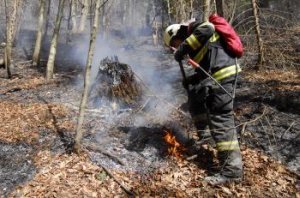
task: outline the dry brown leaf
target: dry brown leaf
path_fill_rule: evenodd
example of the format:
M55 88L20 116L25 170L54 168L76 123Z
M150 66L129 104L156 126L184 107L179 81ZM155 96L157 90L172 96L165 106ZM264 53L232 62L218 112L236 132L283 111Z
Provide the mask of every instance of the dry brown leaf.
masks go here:
M229 188L222 186L221 188L223 192L224 192L228 195L233 195L233 194L230 190Z

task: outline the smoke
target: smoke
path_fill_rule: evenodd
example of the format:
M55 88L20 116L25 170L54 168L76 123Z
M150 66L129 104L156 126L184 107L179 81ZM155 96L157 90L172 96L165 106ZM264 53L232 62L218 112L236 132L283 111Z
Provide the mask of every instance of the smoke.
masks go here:
M91 75L92 82L94 82L98 72L100 61L107 57L112 57L117 56L120 62L127 64L131 67L136 79L140 84L144 91L143 101L141 101L140 106L146 106L147 111L146 114L135 114L132 118L135 126L144 126L149 124L149 117L155 117L155 120L161 122L169 121L171 112L177 104L169 105L178 101L178 97L182 93L180 80L181 76L176 62L173 61L173 56L166 53L162 47L156 47L152 45L151 37L145 37L148 39L146 43L142 45L138 45L144 42L143 40L127 38L121 39L114 37L105 40L99 36L98 36L95 49ZM78 46L73 49L72 54L74 60L78 60L83 67L86 63L88 48L88 37L87 37L79 41L78 39L76 42ZM107 100L104 104L107 105Z
M91 77L93 83L98 73L100 61L106 57L110 57L117 56L120 62L128 64L136 75L138 81L146 91L141 105L145 104L148 108L148 113L156 117L157 120L163 121L169 119L169 115L173 108L170 104L178 105L179 99L183 93L180 82L181 76L177 64L173 59L172 54L166 53L162 46L154 46L153 41L151 36L153 32L152 27L154 21L158 23L162 20L158 14L159 10L153 3L145 0L141 1L126 1L117 0L109 2L102 11L100 18L100 22L99 33L97 37L93 61ZM62 23L58 48L56 62L64 61L66 59L72 60L72 64L80 65L83 71L86 64L89 46L90 32L88 31L90 22L86 23L87 29L84 34L74 34L71 43L66 44L67 14L68 8L66 8ZM19 39L18 48L24 48L32 47L34 43L34 32L36 28L36 20L38 12L38 2L35 0L26 4L23 16L21 33L25 33L24 29L30 30L27 35L31 35L31 39ZM57 1L52 1L50 17L51 25L48 35L50 39L53 31L53 25L57 8ZM134 123L141 126L148 122L146 117L137 114ZM71 66L62 63L55 66L60 68ZM77 84L82 86L82 78L78 78ZM44 43L44 48L48 48L49 43ZM46 51L44 58L46 59L48 55Z
M154 117L156 122L163 123L170 120L170 113L174 110L174 106L179 106L184 92L182 89L180 71L177 63L173 59L173 55L168 53L161 47L153 46L151 37L136 37L134 40L131 36L120 39L117 37L112 37L104 40L100 34L97 38L93 62L91 76L92 82L94 82L98 72L100 61L105 58L117 56L120 62L127 64L132 68L136 79L140 84L144 91L143 101L141 101L140 105L145 106L146 114L139 114L131 115L135 126L145 126L149 124L149 118L153 119ZM88 50L89 37L75 41L79 47L74 48L72 54L74 60L77 59L83 67L86 63L86 59ZM115 119L110 119L109 122L113 123ZM107 105L107 100L104 104Z

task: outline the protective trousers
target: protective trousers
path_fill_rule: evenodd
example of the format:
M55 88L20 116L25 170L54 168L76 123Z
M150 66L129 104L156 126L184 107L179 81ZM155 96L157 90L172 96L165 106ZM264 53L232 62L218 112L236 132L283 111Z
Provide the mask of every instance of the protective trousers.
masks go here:
M243 173L243 168L241 153L234 122L233 109L233 100L225 91L211 82L197 85L189 92L188 102L189 104L189 110L200 137L203 136L206 127L209 126L210 132L216 144L221 171L221 174L228 177L241 177ZM221 83L224 88L231 94L233 91L233 80Z

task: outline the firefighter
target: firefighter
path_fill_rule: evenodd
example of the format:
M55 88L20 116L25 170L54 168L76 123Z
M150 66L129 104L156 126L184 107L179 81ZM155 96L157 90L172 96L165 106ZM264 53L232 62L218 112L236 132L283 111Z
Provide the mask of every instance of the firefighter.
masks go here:
M208 125L212 137L216 144L220 169L218 173L207 177L204 180L213 185L223 184L229 182L237 182L242 180L243 170L242 158L234 122L233 109L233 97L227 94L234 93L234 89L236 82L237 73L241 71L234 58L226 49L226 45L221 37L215 30L215 26L209 22L199 22L195 21L188 25L174 24L166 28L163 39L167 46L178 49L174 53L175 60L181 62L186 55L196 62L218 82L218 85L212 80L202 71L196 68L194 74L188 77L183 81L183 85L188 91L188 101L190 114L197 129L199 138L204 138L205 134L205 129ZM223 87L229 93L226 93L219 85Z

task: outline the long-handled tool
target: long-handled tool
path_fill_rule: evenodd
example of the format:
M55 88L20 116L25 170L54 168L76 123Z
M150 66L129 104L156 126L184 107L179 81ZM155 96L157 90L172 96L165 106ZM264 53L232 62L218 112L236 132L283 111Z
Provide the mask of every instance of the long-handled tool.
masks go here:
M179 64L180 68L183 78L184 82L185 81L187 80L186 76L183 65L182 61L180 61Z
M187 62L195 68L198 68L203 72L211 79L222 89L226 92L225 93L231 97L231 99L234 99L234 96L229 93L218 81L207 72L197 63L191 59L189 58Z
M221 89L225 91L226 94L230 96L231 99L234 99L234 95L231 95L219 82L206 71L197 63L190 58L187 60L188 64L192 65L193 68L197 68L201 70L203 72L218 85ZM183 80L187 80L184 69L182 62L181 60L179 63L180 68L183 78ZM175 52L177 49L173 47L170 47L173 52ZM187 86L187 91L189 91L188 88Z
M179 61L179 65L182 76L184 81L188 81L187 80L185 72L182 61ZM174 52L177 50L176 48L172 47L169 48ZM187 86L187 91L189 91L188 87Z

